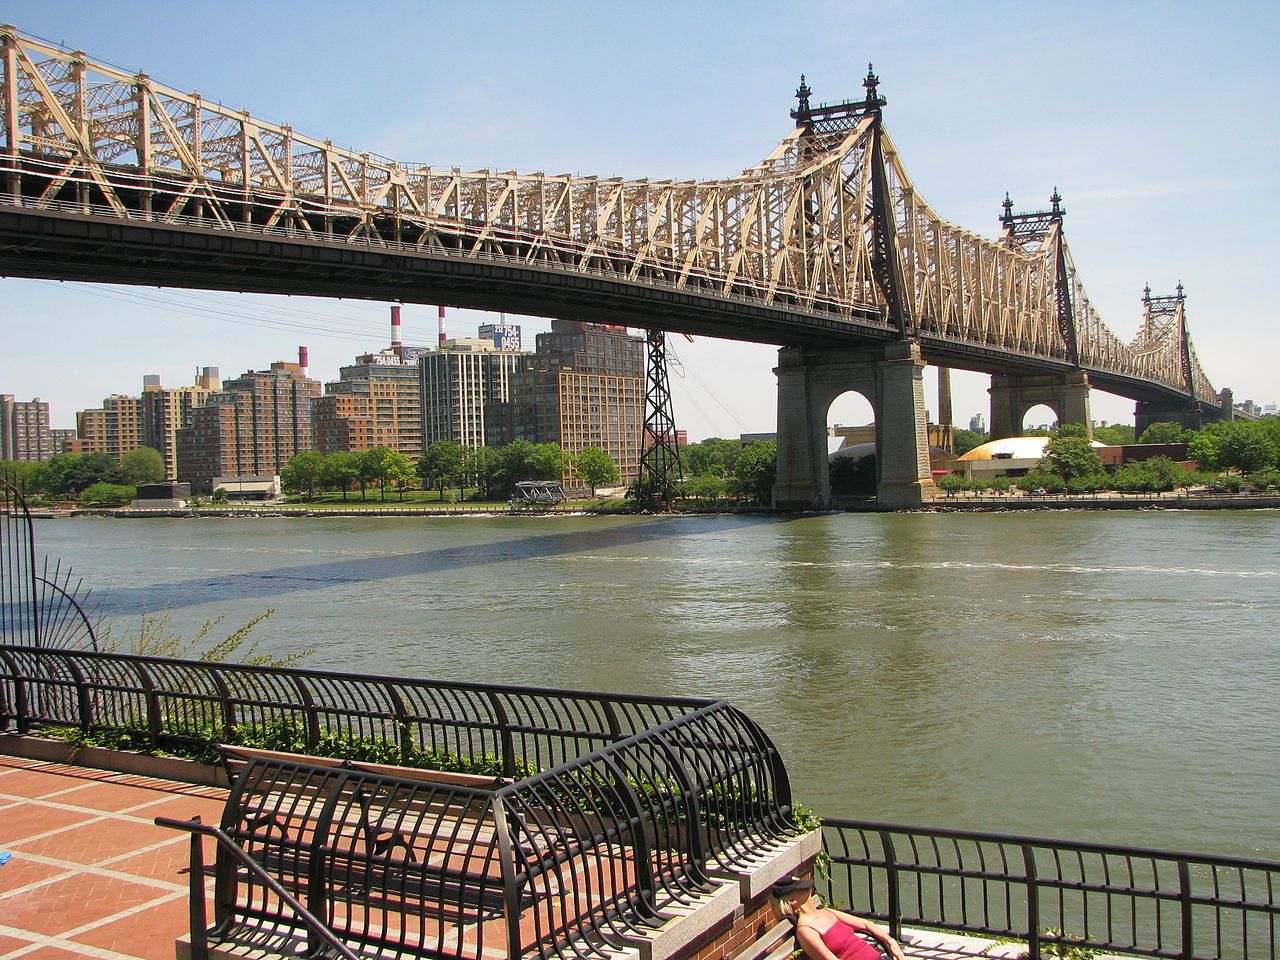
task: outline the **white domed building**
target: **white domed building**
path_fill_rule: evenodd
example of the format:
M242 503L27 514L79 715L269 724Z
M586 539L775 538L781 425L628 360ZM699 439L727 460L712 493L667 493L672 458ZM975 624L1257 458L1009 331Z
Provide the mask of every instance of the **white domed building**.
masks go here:
M1050 438L1042 436L1027 436L1006 438L990 441L967 452L954 461L955 467L968 479L988 479L1001 476L1018 477L1035 468L1043 457ZM1106 445L1096 441L1090 441L1096 449Z

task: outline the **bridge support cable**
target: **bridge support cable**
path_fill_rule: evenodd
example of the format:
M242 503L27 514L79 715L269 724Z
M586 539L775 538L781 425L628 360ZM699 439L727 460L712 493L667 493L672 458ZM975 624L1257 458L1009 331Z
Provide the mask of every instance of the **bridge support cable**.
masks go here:
M665 333L651 329L647 331L647 350L645 415L637 499L641 506L669 510L674 486L683 477L670 390Z

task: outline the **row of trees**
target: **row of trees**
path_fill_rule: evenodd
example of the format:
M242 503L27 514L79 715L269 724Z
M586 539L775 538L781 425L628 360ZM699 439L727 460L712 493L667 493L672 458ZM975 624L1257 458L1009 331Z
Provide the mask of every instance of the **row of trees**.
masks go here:
M25 495L54 499L74 499L95 503L132 499L137 485L164 481L166 472L164 461L160 453L152 448L142 447L127 453L118 461L106 454L60 454L42 462L20 462L0 461L0 474L13 479Z
M1054 432L1037 467L1017 482L1023 490L1043 489L1049 492L1085 493L1106 490L1141 493L1160 492L1202 485L1220 489L1237 490L1246 486L1261 490L1275 489L1280 473L1280 420L1271 418L1260 421L1234 421L1211 424L1198 431L1188 431L1174 423L1153 423L1139 439L1144 443L1187 443L1189 458L1197 461L1201 469L1192 471L1164 456L1127 464L1108 474L1082 426L1064 425Z
M618 482L618 467L603 449L589 446L572 459L558 444L534 444L519 440L499 448L484 447L473 449L452 441L439 441L429 444L418 461L384 447L358 452L338 452L328 455L309 450L292 458L280 474L284 491L314 499L320 491L341 491L344 501L352 488L358 488L364 501L370 487L377 487L384 502L388 486L398 492L401 501L407 488L436 489L443 500L447 490L456 489L458 499L464 499L471 490L479 500L507 499L519 480L560 480L571 464L595 497L596 488Z
M674 490L677 496L693 499L711 500L729 497L748 499L756 503L766 505L771 502L776 473L777 441L754 441L745 445L736 440L710 438L704 441L680 448L682 467L685 478Z

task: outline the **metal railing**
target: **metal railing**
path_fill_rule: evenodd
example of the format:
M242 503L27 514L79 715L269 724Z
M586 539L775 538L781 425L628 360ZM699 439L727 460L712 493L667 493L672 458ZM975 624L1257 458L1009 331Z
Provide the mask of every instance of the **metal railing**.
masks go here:
M1280 863L1141 848L955 830L932 829L864 821L826 819L823 826L825 848L832 860L823 894L857 913L885 921L896 935L905 924L1027 941L1032 960L1074 947L1175 960L1273 960L1280 945Z
M0 472L0 644L21 644L44 648L97 648L97 636L92 620L84 608L91 594L78 579L74 583L71 569L46 557L38 562L32 515L24 495L12 477Z
M414 767L444 756L496 765L495 772L513 778L556 766L715 703L706 698L652 697L344 673L6 645L0 645L0 726L26 733L47 725L70 725L86 732L123 729L150 748L178 750L222 743L245 743L304 753L380 750L382 760Z
M0 645L0 728L26 733L53 725L129 733L137 746L170 749L252 741L269 748L419 767L480 771L512 781L479 788L421 777L279 759L253 759L236 777L220 830L213 937L233 936L249 921L259 937L304 932L317 950L331 937L393 955L480 958L496 941L509 956L578 957L629 941L707 888L709 869L743 866L763 849L794 834L788 776L775 746L750 719L721 700L631 696L400 678Z
M206 866L201 838L207 836L215 840L217 855L229 858L228 863L278 898L312 937L323 942L326 948L346 960L360 960L333 932L329 927L315 916L282 884L249 855L221 828L202 823L198 817L188 820L159 817L154 821L158 825L191 833L190 847L189 886L190 953L193 960L206 960L210 957L205 882Z
M710 890L706 864L730 865L795 832L787 818L785 773L744 716L721 701L521 781L444 778L434 773L350 765L320 765L281 756L251 755L234 780L219 830L172 820L162 824L214 836L218 843L212 928L206 923L203 883L191 886L193 956L206 956L208 941L272 943L278 952L304 936L311 954L339 943L358 953L390 957L455 957L476 960L499 951L509 957L586 957L629 945L669 917L665 911ZM203 854L192 846L192 876L203 874Z

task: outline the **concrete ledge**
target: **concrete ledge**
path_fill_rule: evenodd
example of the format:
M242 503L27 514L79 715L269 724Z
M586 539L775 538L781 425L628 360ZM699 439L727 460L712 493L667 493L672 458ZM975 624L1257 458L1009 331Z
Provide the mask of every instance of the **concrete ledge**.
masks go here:
M151 777L205 786L227 787L225 771L219 766L202 764L180 758L156 756L89 746L81 746L35 736L11 734L0 734L0 753L15 757L80 766L131 775Z
M742 903L749 903L765 893L777 881L802 870L822 849L822 836L819 829L791 840L761 842L761 852L744 867L733 865L720 865L714 862L708 864L708 871L713 877L731 880L740 886Z
M740 914L742 905L738 885L727 882L709 894L702 895L694 903L684 906L664 907L664 912L674 916L644 939L630 939L626 941L639 949L640 960L668 960L700 936L722 921Z

